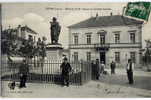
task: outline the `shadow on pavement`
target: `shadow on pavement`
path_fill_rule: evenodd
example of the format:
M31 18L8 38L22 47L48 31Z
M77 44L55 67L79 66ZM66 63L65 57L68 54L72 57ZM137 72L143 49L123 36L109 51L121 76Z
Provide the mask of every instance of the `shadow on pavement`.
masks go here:
M134 84L133 85L129 85L128 82L127 76L125 75L118 75L114 74L116 75L104 75L100 78L100 82L101 82L113 85L119 85L127 87L130 87L142 89L151 90L151 77L147 76L134 76Z

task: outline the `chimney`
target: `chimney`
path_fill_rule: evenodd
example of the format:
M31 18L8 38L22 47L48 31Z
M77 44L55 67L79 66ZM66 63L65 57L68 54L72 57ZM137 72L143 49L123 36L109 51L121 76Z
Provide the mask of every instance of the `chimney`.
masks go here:
M110 16L112 16L113 15L111 11Z

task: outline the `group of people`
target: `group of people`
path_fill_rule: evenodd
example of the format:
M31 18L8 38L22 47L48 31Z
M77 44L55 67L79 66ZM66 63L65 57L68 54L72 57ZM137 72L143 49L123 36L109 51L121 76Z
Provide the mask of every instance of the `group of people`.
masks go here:
M93 60L92 63L92 76L94 79L99 80L99 77L103 74L105 66L104 62L103 61L100 63L99 59L96 59L95 63Z
M96 80L100 80L99 79L103 74L107 74L107 71L104 70L105 66L104 61L101 61L100 63L99 59L96 59L95 63L93 60L92 63L92 78ZM134 83L133 76L134 64L131 59L128 59L128 62L126 66L127 75L129 83L129 84L133 84ZM116 64L116 62L112 61L110 65L111 72L111 76L113 74L115 74Z
M60 67L61 71L61 82L62 86L66 86L69 87L69 76L72 69L72 68L69 62L68 63L68 59L65 57L63 60L63 61ZM21 88L26 87L27 76L29 72L29 66L26 60L23 60L23 62L19 70L20 74L20 85L19 87ZM102 76L101 75L105 74L105 69L104 71L105 65L103 61L100 64L99 59L96 59L96 60L95 64L93 61L92 66L92 74L96 75L95 76L95 79L98 80L100 80L98 79ZM128 61L128 63L126 67L128 80L129 80L129 84L133 84L134 83L133 78L133 74L134 64L130 58ZM112 61L110 66L111 68L111 74L115 74L116 63L113 61Z

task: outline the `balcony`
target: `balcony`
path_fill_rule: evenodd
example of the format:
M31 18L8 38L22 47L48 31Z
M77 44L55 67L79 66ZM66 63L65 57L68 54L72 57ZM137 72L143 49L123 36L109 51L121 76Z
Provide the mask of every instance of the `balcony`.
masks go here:
M87 49L94 48L94 44L70 44L69 47L71 49Z
M110 46L110 44L108 43L104 43L106 44L94 44L94 47L97 51L102 50L108 50Z
M90 49L103 50L108 50L109 46L109 43L103 44L101 44L97 43L99 44L70 44L69 47L71 49Z

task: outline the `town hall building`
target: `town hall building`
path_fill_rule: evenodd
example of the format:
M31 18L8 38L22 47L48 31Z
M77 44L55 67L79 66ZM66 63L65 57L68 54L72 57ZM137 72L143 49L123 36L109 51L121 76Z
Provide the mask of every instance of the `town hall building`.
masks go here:
M90 61L98 59L101 61L103 61L106 65L110 65L111 62L114 61L116 62L118 66L122 66L123 63L127 63L127 59L131 58L135 64L139 64L140 62L140 50L142 47L142 26L143 22L130 18L120 15L112 15L108 16L100 16L92 17L90 18L73 25L69 26L69 42L70 60L73 61L77 61L81 60Z

